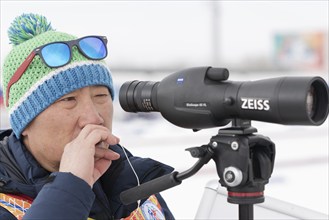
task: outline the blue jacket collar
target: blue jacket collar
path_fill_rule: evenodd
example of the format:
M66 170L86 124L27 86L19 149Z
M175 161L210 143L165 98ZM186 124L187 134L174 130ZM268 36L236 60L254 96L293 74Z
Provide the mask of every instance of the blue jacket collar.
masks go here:
M0 178L2 178L5 183L1 188L1 191L4 190L13 192L18 193L22 193L31 197L35 198L37 194L41 189L43 185L47 182L47 179L50 173L40 166L29 151L26 148L22 142L16 138L13 132L2 140L1 141L1 147L3 152L4 152L0 158ZM8 174L8 169L14 171ZM4 163L5 160L10 161L10 163ZM6 172L4 172L4 166L6 166Z

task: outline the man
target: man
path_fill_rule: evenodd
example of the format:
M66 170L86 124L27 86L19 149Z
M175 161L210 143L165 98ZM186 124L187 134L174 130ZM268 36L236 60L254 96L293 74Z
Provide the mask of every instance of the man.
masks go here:
M133 219L174 219L160 193L140 202L140 207L135 204L124 206L118 198L121 192L138 184L171 172L172 168L153 160L134 157L118 144L120 139L112 134L113 99L114 93L111 75L103 60L107 55L107 37L99 36L90 36L78 38L68 34L54 31L45 17L33 14L24 14L14 20L8 32L10 40L15 45L4 61L2 76L3 80L4 103L9 113L12 129L0 132L0 219L118 219L122 218Z

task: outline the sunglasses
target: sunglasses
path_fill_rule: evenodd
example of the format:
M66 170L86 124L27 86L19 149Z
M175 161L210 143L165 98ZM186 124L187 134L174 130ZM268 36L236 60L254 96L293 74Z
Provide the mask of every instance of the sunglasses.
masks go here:
M8 84L6 92L6 106L9 107L9 93L11 86L17 82L21 77L29 66L36 55L39 55L42 60L48 67L52 68L56 68L64 66L70 62L72 58L72 47L76 46L80 52L87 58L93 60L99 60L104 59L107 55L107 48L106 46L107 42L107 38L104 36L87 36L72 41L54 42L43 45L34 49L19 67L11 78Z

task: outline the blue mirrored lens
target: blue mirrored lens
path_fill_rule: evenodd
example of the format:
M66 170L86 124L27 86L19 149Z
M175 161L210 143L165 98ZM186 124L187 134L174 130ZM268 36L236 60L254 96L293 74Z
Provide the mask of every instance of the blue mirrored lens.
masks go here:
M48 66L53 67L59 67L64 65L68 63L70 59L70 49L68 45L63 43L52 43L54 44L50 44L42 48L41 53L44 60Z
M86 56L92 59L103 59L106 57L107 53L106 47L102 40L98 38L94 37L86 37L88 38L84 38L79 41L79 45L80 49L84 52Z

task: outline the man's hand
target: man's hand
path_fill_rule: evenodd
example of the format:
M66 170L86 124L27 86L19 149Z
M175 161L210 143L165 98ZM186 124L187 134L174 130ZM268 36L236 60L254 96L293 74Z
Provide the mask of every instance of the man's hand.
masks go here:
M114 145L119 143L119 139L115 136L105 127L98 125L86 125L82 130L78 136L72 141L66 145L61 159L59 171L62 172L69 172L80 178L84 180L92 187L95 182L99 179L110 166L112 160L116 160L120 157L117 153L109 149L108 150L108 145Z

